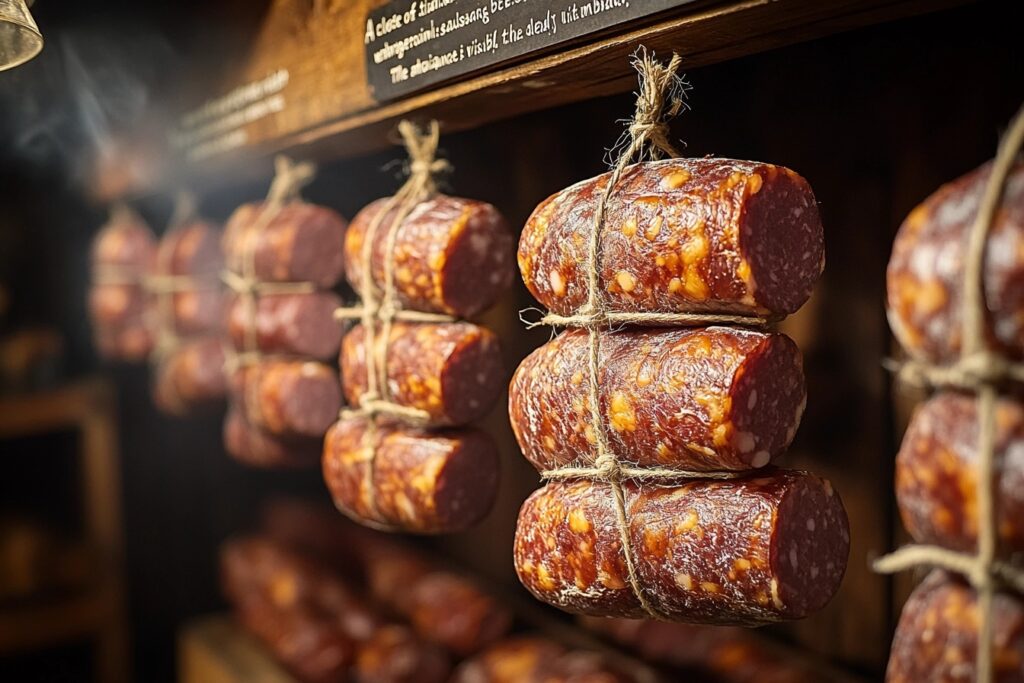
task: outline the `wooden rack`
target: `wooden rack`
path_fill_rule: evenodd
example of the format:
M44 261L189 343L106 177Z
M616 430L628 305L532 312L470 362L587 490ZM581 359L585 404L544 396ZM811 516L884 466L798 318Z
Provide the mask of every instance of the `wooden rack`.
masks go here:
M128 632L124 602L123 551L119 462L113 389L107 381L91 379L67 387L31 395L0 399L0 439L14 439L76 429L80 435L81 478L85 539L99 560L93 583L72 596L0 609L0 656L93 636L96 640L96 679L108 683L121 683L129 680Z

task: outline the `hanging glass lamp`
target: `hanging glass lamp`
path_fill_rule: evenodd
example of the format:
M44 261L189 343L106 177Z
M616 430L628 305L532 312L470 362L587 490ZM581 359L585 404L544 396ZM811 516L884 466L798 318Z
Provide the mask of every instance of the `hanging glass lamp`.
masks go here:
M0 0L0 71L6 70L24 63L36 56L43 48L43 38L28 8L27 0Z

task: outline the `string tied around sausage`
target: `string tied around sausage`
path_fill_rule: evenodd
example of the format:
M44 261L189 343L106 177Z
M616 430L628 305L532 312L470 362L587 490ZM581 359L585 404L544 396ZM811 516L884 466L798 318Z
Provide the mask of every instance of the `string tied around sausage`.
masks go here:
M983 275L986 245L1016 157L1024 144L1024 109L1022 105L1002 138L975 217L968 234L961 308L961 347L959 360L951 365L941 366L914 361L895 367L898 380L928 388L950 387L970 391L978 396L978 537L976 553L961 553L930 545L909 545L877 560L872 564L877 572L892 573L926 565L937 567L964 575L978 593L979 623L977 658L977 680L981 683L994 681L994 596L1001 585L1024 592L1024 569L998 560L997 553L999 525L996 508L998 471L995 455L996 403L1000 384L1024 379L1024 368L986 347L986 306Z
M396 321L444 323L457 320L451 315L403 309L395 279L395 249L400 229L416 207L438 193L436 176L452 169L450 162L437 156L441 126L433 120L422 130L410 121L404 120L398 124L398 130L408 154L408 177L396 193L387 199L368 225L364 235L359 262L361 270L358 291L361 305L337 308L333 314L338 321L358 320L363 326L367 385L356 406L343 408L338 419L364 418L368 421L363 436L363 447L368 462L366 470L368 506L375 517L381 516L374 493L375 463L381 439L378 418L392 418L418 427L429 423L430 413L419 408L399 405L392 400L388 380L388 353L393 326ZM384 233L383 289L379 292L373 276L374 247L381 229ZM392 530L389 526L372 522L377 529Z
M310 162L295 162L282 154L275 158L275 175L264 203L256 219L244 226L240 242L240 267L236 270L228 266L221 274L221 279L226 286L235 293L242 306L244 338L241 350L234 350L226 357L225 370L230 374L240 367L256 362L261 358L258 339L258 301L265 296L313 293L317 289L315 283L302 281L282 282L261 280L256 274L256 237L273 222L287 204L298 199L301 189L315 178L316 166Z
M644 468L622 461L610 444L600 405L600 338L602 330L628 324L663 325L706 325L719 323L763 327L773 322L775 318L725 314L705 313L610 312L602 301L600 271L602 258L601 237L608 205L620 180L631 164L648 159L680 156L669 140L668 120L686 108L685 99L689 86L678 72L682 59L675 53L667 64L660 63L642 46L634 55L632 63L639 75L639 87L634 115L620 140L612 149L612 166L596 208L586 252L587 299L579 309L569 316L528 309L520 312L520 319L531 329L540 326L581 328L588 332L587 365L587 393L595 453L593 465L560 467L540 472L544 481L584 478L608 484L613 495L613 504L629 585L641 607L652 619L668 619L650 599L640 581L629 525L624 481L641 481L667 483L688 479L729 479L741 476L742 472L723 471L699 472L670 468ZM543 314L539 321L528 318L536 312Z

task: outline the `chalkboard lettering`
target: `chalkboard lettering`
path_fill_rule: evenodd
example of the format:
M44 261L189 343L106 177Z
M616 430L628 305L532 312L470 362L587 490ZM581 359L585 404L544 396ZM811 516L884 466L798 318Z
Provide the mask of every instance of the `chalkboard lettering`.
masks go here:
M392 99L438 83L503 63L572 40L695 1L691 0L395 0L368 14L363 35L369 82L378 100Z

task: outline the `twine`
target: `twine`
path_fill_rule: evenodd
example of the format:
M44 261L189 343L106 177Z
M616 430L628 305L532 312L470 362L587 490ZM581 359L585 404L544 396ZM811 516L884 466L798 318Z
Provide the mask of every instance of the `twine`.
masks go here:
M408 178L395 194L387 200L367 227L360 255L362 269L359 290L362 305L335 309L335 318L339 320L359 320L363 327L367 386L356 407L342 408L338 419L367 418L367 427L363 435L362 447L368 453L367 480L369 484L366 488L369 506L375 517L380 517L373 484L377 451L382 437L377 422L380 416L392 417L417 426L424 426L431 416L427 411L393 403L388 384L388 352L394 321L429 322L453 322L455 318L448 315L402 309L395 282L395 248L399 230L416 206L437 193L436 175L450 170L451 166L447 160L436 158L439 136L439 123L433 120L425 131L405 119L397 126L409 156ZM379 292L373 280L373 252L377 234L385 228L383 290ZM370 520L375 528L387 530L391 527ZM385 227L384 222L389 213L395 211L390 224Z
M587 302L573 314L566 316L547 313L538 321L529 321L525 315L537 309L526 309L519 315L529 329L539 326L559 326L585 329L588 334L588 396L596 456L592 466L564 467L541 472L544 481L586 478L608 484L613 492L613 503L630 587L644 611L653 619L669 620L648 598L639 579L635 555L630 536L623 480L667 482L685 479L730 479L741 476L741 472L699 472L670 468L641 468L621 461L610 446L600 406L599 388L600 328L622 324L704 325L718 323L764 326L774 320L769 318L722 314L676 313L629 313L609 312L601 299L599 274L602 255L601 235L609 201L623 174L634 161L680 156L668 139L668 119L684 109L685 82L677 73L682 59L675 53L667 65L659 63L642 46L633 57L632 64L639 74L639 87L635 112L622 141L615 146L622 150L615 160L595 212L594 226L589 235L586 260L588 279Z
M978 682L989 683L994 679L993 629L995 591L1002 584L1024 593L1024 570L996 559L998 520L996 513L995 416L998 385L1008 380L1018 380L1024 377L1024 367L1012 363L986 348L986 307L983 276L986 244L1017 154L1024 143L1024 106L1016 114L1000 144L974 221L970 229L965 260L962 308L962 342L959 361L949 366L931 366L920 362L911 363L899 369L898 379L933 387L949 386L974 392L978 395L978 506L979 528L977 550L975 554L957 553L940 547L925 545L910 545L874 562L875 571L892 573L923 565L931 565L962 574L977 591L980 617L977 659Z
M257 319L259 298L265 296L312 293L317 290L314 282L282 282L262 281L256 276L255 253L255 237L277 217L284 206L298 199L301 188L313 180L317 168L310 162L297 163L282 154L275 158L275 175L259 216L245 227L241 239L241 273L226 267L220 276L224 284L236 294L243 306L244 330L243 348L241 353L234 349L226 358L226 371L231 374L240 367L256 362L262 357L258 343Z

